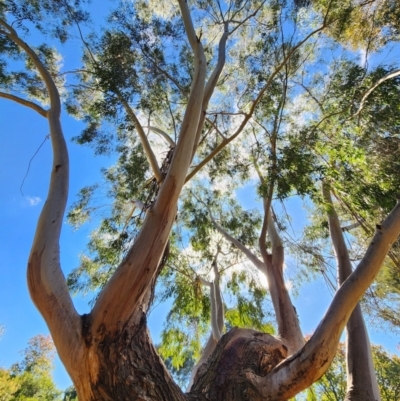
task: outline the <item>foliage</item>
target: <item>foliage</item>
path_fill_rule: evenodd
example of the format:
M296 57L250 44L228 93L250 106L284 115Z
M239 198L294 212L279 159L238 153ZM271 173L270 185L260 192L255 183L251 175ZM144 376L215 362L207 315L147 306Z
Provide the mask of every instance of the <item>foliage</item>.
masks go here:
M342 343L331 366L324 376L308 391L307 398L308 401L339 401L343 400L346 394L346 366L345 347ZM394 401L398 399L400 392L400 385L398 381L398 376L400 372L400 360L398 356L389 354L380 346L373 345L372 348L372 355L378 382L381 393L382 401Z
M398 12L392 0L380 0L364 3L349 0L251 1L221 2L191 1L197 40L203 42L209 70L218 65L220 50L217 39L228 31L225 65L212 98L201 116L205 121L179 203L176 221L158 273L154 303L168 302L171 306L157 350L181 386L187 383L190 370L199 358L210 331L212 300L208 282L223 291L225 330L238 326L274 333L273 314L267 300L268 290L253 260L262 260L262 253L272 251L271 234L264 245L262 236L265 204L270 203L273 222L282 238L285 251L300 261L296 276L309 278L321 273L329 281L329 270L332 258L324 203L319 193L322 180L330 182L343 226L356 225L351 231L352 259L359 262L375 229L395 204L400 180L398 157L400 117L398 102L400 82L399 76L383 82L364 98L372 86L396 70L397 65L360 65L357 53L347 50L362 47L370 52L387 50L387 44L398 39ZM95 299L128 253L157 198L159 187L171 164L188 100L193 74L194 61L177 3L136 0L119 2L109 16L106 28L90 27L85 1L19 1L1 2L0 14L25 37L31 28L67 44L72 31L78 35L82 43L81 66L72 73L63 71L57 49L41 44L32 48L59 88L67 113L82 121L84 128L74 141L92 146L95 154L112 154L116 162L103 170L103 181L83 188L70 208L67 219L76 228L92 219L97 224L78 266L68 275L67 284L72 292L92 293ZM3 28L0 32L0 82L3 97L20 95L18 102L36 101L45 107L49 95L35 65ZM400 320L395 307L400 301L398 244L395 244L376 283L371 290L382 303L376 308L366 301L371 315L376 314L395 324ZM48 359L32 354L31 358L2 373L2 383L18 395L36 391L33 382L38 375L42 388L52 388L46 376ZM316 387L323 397L335 392L337 398L343 397L342 365L339 360ZM289 234L297 217L285 209L293 196L306 201L313 215L305 226L301 221L294 237ZM248 207L239 194L244 189L258 201L257 209ZM69 389L63 399L75 399L74 389ZM387 366L382 353L379 366ZM31 344L32 351L45 344Z
M28 346L23 353L24 357L22 361L14 364L10 369L0 368L0 400L5 401L34 401L38 400L42 401L54 401L61 400L61 393L56 387L52 379L51 375L53 367L52 361L55 353L55 349L51 338L39 335L29 340Z

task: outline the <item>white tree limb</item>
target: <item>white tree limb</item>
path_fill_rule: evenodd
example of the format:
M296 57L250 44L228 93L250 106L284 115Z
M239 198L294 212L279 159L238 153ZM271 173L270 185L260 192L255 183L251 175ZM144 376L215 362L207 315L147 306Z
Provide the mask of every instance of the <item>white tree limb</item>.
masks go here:
M252 262L254 266L261 270L265 269L264 263L253 253L244 245L239 241L232 236L216 222L214 218L210 212L210 218L214 226L217 230L219 232L230 242L237 248Z
M161 136L162 138L166 140L166 141L171 147L175 147L175 143L171 137L166 133L160 129L156 127L152 126L143 126L143 128L146 128Z
M213 284L214 286L215 299L216 303L217 317L217 323L219 331L222 336L222 333L224 329L224 308L222 295L220 287L220 274L218 269L217 258L218 254L217 254L213 263L213 268L215 276Z
M24 51L37 69L46 86L50 100L50 107L46 114L48 121L53 153L53 161L49 189L45 204L39 217L28 263L27 277L30 294L34 303L46 321L59 354L68 372L76 383L85 387L86 383L82 383L74 369L77 360L83 356L83 344L81 319L74 307L60 265L59 239L68 195L69 175L69 166L68 153L60 121L61 105L59 93L52 77L34 50L27 45L18 35L16 31L4 20L0 18L0 25L8 30L4 34Z
M325 316L310 339L301 350L278 365L264 378L248 372L247 377L258 390L265 401L281 401L289 399L308 387L322 376L329 367L335 355L341 334L353 310L378 273L385 257L389 250L392 243L396 240L400 233L400 202L395 207L376 232L362 260L354 271L337 291ZM276 394L281 395L277 399Z
M366 91L361 100L360 103L358 110L354 115L354 117L359 115L363 109L366 101L367 99L376 88L384 82L395 77L400 75L400 69L398 69L388 74L381 78L373 85Z
M381 399L372 358L372 351L368 334L363 317L361 307L357 304L346 326L347 335L346 342L347 391L347 395L346 399L352 400L354 397L359 398L361 397L367 401L380 401ZM325 182L322 186L323 199L328 207L328 218L330 234L338 265L338 280L340 286L349 277L352 272L352 265L338 216L333 203L329 184Z
M178 199L183 186L190 163L193 146L200 116L205 83L206 67L206 62L202 45L195 35L187 5L184 0L179 0L182 16L187 34L194 54L194 71L191 89L185 114L182 122L179 136L168 172L160 188L156 201L147 213L141 229L132 247L100 294L92 311L92 319L91 332L98 342L102 340L98 333L103 331L115 332L121 324L128 321L137 310L140 314L140 307L143 297L151 286L166 246L172 226L175 220Z
M221 73L225 64L226 58L226 44L229 34L228 30L229 24L224 22L224 32L220 40L218 50L218 59L217 64L214 69L205 87L203 100L202 107L202 112L200 116L199 125L197 131L192 154L192 158L193 158L200 140L201 135L206 117L206 113L208 106L209 102L217 84Z
M341 229L343 232L347 232L352 230L353 229L357 228L361 226L361 223L359 222L358 222L345 226L341 227Z
M125 110L135 125L137 131L144 150L147 159L150 165L154 175L158 183L160 183L164 180L156 158L149 142L141 124L136 115L128 103L120 93L116 91L118 97L124 107Z
M8 93L2 92L0 92L0 98L3 98L11 100L19 104L23 105L32 109L39 113L43 117L47 118L47 110L43 109L41 106L35 103L22 98Z

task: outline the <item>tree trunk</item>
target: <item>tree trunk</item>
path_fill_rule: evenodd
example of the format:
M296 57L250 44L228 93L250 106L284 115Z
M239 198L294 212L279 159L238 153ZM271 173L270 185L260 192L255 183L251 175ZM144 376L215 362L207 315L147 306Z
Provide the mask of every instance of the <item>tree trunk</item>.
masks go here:
M204 396L204 400L221 401L261 401L265 399L254 385L248 380L247 373L251 372L258 376L265 376L288 355L288 350L283 341L267 334L248 329L234 328L224 335L218 343L216 349L209 359L207 364L200 366L195 378L190 395L198 397ZM277 393L274 401L285 401Z
M132 317L127 324L115 333L101 333L93 342L89 337L86 350L87 364L96 364L97 376L92 378L89 387L91 391L77 389L80 401L117 401L121 400L172 401L181 401L187 399L180 389L173 381L157 352L150 338L146 323L146 316L144 312Z
M347 391L345 401L379 401L381 400L375 372L372 359L372 352L360 305L357 304L346 326L347 335L346 342ZM329 207L328 213L330 233L338 265L338 282L341 286L352 273L352 265L338 216L335 210L331 197L329 184L323 183L323 196Z
M372 352L360 305L357 305L352 314L346 327L347 333L346 345L347 351L346 359L347 363L348 386L345 401L380 401L379 391L372 359Z

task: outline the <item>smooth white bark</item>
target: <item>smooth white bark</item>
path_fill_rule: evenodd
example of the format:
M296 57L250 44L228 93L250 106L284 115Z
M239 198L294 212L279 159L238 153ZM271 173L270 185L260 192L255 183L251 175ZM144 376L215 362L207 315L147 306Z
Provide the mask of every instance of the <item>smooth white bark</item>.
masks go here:
M360 305L358 304L351 315L346 327L347 334L346 343L347 392L347 400L357 399L361 396L367 401L380 401L381 399L377 380L372 358L372 351L365 323L363 317ZM352 265L339 219L332 201L329 184L323 182L322 189L323 197L328 209L328 217L330 234L338 265L338 281L339 287L349 277L352 272Z
M143 296L149 288L159 264L169 237L170 231L175 218L178 198L180 194L190 162L193 147L201 111L205 83L206 63L203 47L195 35L188 7L185 1L181 0L179 3L187 35L193 51L195 68L191 90L178 141L175 148L170 167L161 187L154 205L148 211L141 230L134 244L123 261L102 291L92 311L92 333L100 340L99 331L102 326L111 331L117 330L119 324L128 320L131 315L140 304Z
M327 312L313 335L303 348L277 366L266 377L260 377L251 373L247 374L248 378L259 391L266 401L274 401L287 400L308 387L322 376L330 365L334 357L341 334L353 310L378 273L384 259L392 244L400 234L400 203L398 203L376 232L364 257L353 272L337 291Z

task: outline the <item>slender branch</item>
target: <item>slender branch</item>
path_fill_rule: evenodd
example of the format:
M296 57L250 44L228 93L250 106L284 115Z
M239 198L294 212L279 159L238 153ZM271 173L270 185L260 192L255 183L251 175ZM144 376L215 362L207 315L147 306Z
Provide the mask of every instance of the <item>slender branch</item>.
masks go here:
M204 95L202 105L202 111L199 122L198 128L197 130L192 153L192 160L194 156L201 136L201 135L206 118L206 113L208 106L209 102L217 84L221 73L225 64L226 58L226 44L229 34L228 30L229 24L224 22L224 32L220 40L218 50L218 59L217 64L214 69L207 83L204 91Z
M152 149L142 126L136 115L126 100L123 96L119 91L120 90L115 89L114 91L117 95L125 110L135 125L137 131L140 139L148 161L156 178L158 183L160 183L164 180L156 158Z
M265 269L263 262L244 245L239 241L232 236L216 222L213 216L209 212L211 220L214 226L217 230L219 232L230 242L237 248L252 262L254 266L261 270Z
M0 18L0 25L6 28L9 32L3 32L6 36L20 47L22 48L32 61L39 73L44 82L49 93L52 114L53 113L60 115L61 111L61 104L59 95L58 90L51 75L34 50L25 43L18 35L14 28L10 25L4 20Z
M177 88L182 94L185 94L185 90L184 89L174 77L162 68L159 65L149 54L142 49L143 55L149 59L153 64L153 66L170 80Z
M353 229L357 228L361 226L361 223L359 222L355 222L357 223L350 224L346 226L340 228L344 232L348 232L352 230Z
M35 103L22 98L14 95L3 92L0 92L0 98L3 98L8 99L25 106L30 108L34 110L44 117L47 118L47 110L43 109L42 107Z
M381 78L373 85L366 91L361 100L360 103L358 110L353 116L354 117L358 116L360 114L364 107L365 103L367 99L376 88L384 82L395 77L400 75L400 69L398 69L388 74Z
M238 23L236 27L231 31L228 33L230 34L234 33L237 29L245 23L251 18L255 16L256 16L259 11L263 6L266 1L267 0L264 0L254 12L250 14L243 20L239 22ZM232 20L231 20L231 22L236 22Z
M160 129L156 127L152 126L143 126L143 128L146 128L158 134L165 139L168 144L172 147L175 147L175 143L171 137L166 133Z
M218 249L218 251L214 259L213 264L214 276L215 274L214 283L213 282L214 287L215 297L217 313L217 323L219 331L222 334L224 327L224 308L222 295L220 287L220 273L218 269L217 258L220 251L220 249Z

